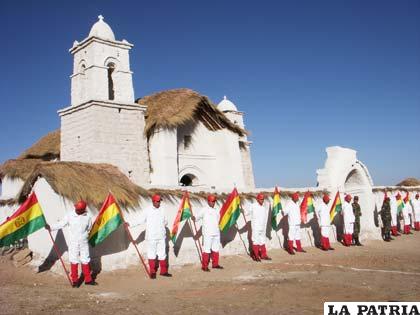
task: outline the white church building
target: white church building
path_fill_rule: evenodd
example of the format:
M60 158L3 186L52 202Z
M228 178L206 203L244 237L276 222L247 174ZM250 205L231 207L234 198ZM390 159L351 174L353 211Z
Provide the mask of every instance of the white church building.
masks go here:
M111 28L100 15L99 20L93 25L88 36L80 42L75 41L70 51L74 59L71 81L71 105L58 111L61 121L61 161L77 161L89 163L109 163L115 165L136 184L145 187L161 187L194 186L206 189L211 188L220 189L234 186L244 189L251 189L255 187L250 152L250 146L244 126L243 115L232 102L225 97L216 107L207 97L188 89L178 89L161 92L135 100L130 64L129 53L134 46L124 39L117 41Z

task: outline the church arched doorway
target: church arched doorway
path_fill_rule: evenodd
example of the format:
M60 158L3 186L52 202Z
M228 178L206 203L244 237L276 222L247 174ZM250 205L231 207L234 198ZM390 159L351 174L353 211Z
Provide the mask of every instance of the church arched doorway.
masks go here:
M194 186L198 184L198 180L196 176L192 174L186 174L182 176L180 180L180 185L183 186Z

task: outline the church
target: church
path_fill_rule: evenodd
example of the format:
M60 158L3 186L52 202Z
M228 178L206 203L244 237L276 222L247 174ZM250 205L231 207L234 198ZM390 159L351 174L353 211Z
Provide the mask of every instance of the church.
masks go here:
M176 188L180 186L191 186L205 189L221 189L235 186L242 189L255 189L250 150L250 146L244 124L244 114L230 101L226 97L216 106L207 97L189 89L177 89L164 91L140 98L135 100L129 54L134 45L124 39L120 41L116 39L110 26L100 17L92 27L87 37L80 42L75 41L69 51L74 59L71 80L71 105L58 111L61 121L60 138L60 160L90 163L108 163L115 166L134 183L142 187L161 187Z

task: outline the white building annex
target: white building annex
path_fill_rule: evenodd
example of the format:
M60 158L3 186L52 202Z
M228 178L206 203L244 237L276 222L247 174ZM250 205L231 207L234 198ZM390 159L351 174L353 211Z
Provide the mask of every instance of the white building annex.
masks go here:
M73 204L80 199L87 200L89 212L95 217L110 190L122 209L128 222L137 218L144 207L150 204L150 193L159 191L164 197L163 204L170 228L176 215L183 189L190 191L193 210L205 205L205 194L209 191L220 195L216 206L220 208L226 196L235 185L241 194L243 208L249 207L256 193L265 192L267 206L271 205L273 188L255 188L249 141L244 123L244 115L226 96L216 107L207 97L189 89L178 89L163 91L136 99L133 87L129 53L134 46L125 40L117 41L109 25L100 16L87 37L80 42L75 41L70 51L74 59L71 81L71 105L58 111L61 121L61 128L46 135L19 156L0 165L1 194L0 199L0 222L5 220L31 192L35 191L47 221L52 224L74 209ZM289 193L298 191L302 199L305 192L313 191L315 208L320 202L325 191L333 198L338 190L343 197L345 193L359 196L362 211L361 226L361 240L381 238L381 225L378 213L382 205L385 189L392 198L399 192L420 193L420 187L397 186L375 187L367 168L357 157L357 151L337 146L326 148L327 157L324 168L317 170L317 187L280 188L283 207L288 203ZM91 248L92 261L99 270L111 270L138 263L138 257L121 226L96 248ZM176 245L168 243L169 264L199 263L192 232L188 224L182 223ZM28 237L28 244L34 255L33 265L42 270L59 267L47 233L42 229ZM232 228L221 236L222 246L221 255L244 253L244 246L249 245L250 228L241 215L238 221L238 229ZM287 218L278 215L278 230L273 230L268 223L266 232L268 249L284 247L287 230ZM305 247L316 246L319 239L319 225L313 217L309 216L309 222L302 225L302 242ZM66 228L54 234L60 250L67 260ZM144 225L131 230L141 251L145 254ZM339 240L342 227L339 222L331 228L330 241Z

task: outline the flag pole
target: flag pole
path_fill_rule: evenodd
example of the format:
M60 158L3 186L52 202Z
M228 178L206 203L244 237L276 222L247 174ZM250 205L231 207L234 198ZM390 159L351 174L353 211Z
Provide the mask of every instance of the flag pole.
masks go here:
M149 271L139 250L136 243L135 242L127 225L124 217L122 212L120 208L118 207L123 223L125 230L129 238L129 239L134 246L141 262L149 278L151 277L150 271Z
M202 256L202 249L201 244L199 238L197 241L199 246L200 262L201 262ZM190 200L188 191L186 191L187 196L188 198L189 204L191 208L190 209L192 217L193 215L192 205ZM193 219L193 224L196 236L198 233L198 232L195 221ZM189 218L188 221L189 220L190 227L191 229L191 224ZM195 243L195 240L194 241Z
M239 231L239 227L238 229L237 223L234 224L236 225L238 232L239 236L244 246L246 254L250 256L251 256L251 254L247 248L244 241L243 240L240 232ZM243 217L245 224L246 226L248 222L243 211L242 203L242 201L240 205L241 207L241 213ZM250 241L252 242L252 240ZM252 243L250 244L252 245Z
M53 246L54 250L60 261L64 270L68 280L71 286L73 285L73 284L69 276L69 274L61 257L61 255L57 247L56 246L55 242L49 229L47 229L48 232L50 237L53 244Z

